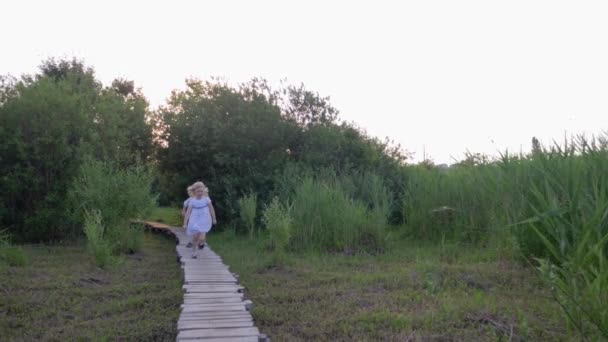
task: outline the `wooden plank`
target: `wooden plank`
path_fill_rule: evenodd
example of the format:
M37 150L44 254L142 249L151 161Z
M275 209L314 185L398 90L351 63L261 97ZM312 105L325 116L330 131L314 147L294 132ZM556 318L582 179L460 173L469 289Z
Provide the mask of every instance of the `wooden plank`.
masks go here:
M249 327L253 327L253 321L210 321L206 322L202 322L182 323L180 326L178 323L178 331L197 329L206 329L229 328L236 328Z
M241 316L252 317L249 311L244 311L240 310L236 311L228 311L216 308L214 311L207 311L185 312L181 312L180 318L192 318L196 317L213 319L214 318L224 318L228 317Z
M200 277L202 278L193 278L185 279L185 284L190 285L196 285L191 283L210 283L210 285L213 285L213 283L219 283L216 285L237 285L238 281L235 279L223 278L225 279L219 278L204 278Z
M214 285L236 285L239 283L235 280L225 279L204 279L197 278L199 279L187 279L183 282L187 285L201 285L205 284Z
M247 311L245 305L227 305L219 306L198 305L194 306L190 306L182 308L182 313L199 312L222 312L243 311L243 312Z
M203 277L214 278L226 277L232 279L236 279L236 277L229 272L225 270L211 270L208 272L201 271L188 269L188 272L186 272L185 277L188 278L198 278Z
M217 321L226 320L231 320L246 319L253 320L252 316L247 312L226 312L222 313L214 312L205 312L201 313L190 313L182 314L178 321L178 322L203 320L210 321L219 320Z
M246 319L253 319L249 312L238 311L220 312L214 311L216 312L191 312L181 313L180 317L177 321L194 320L223 320Z
M186 278L195 279L205 279L226 280L236 280L235 276L223 274L195 274L197 275L191 274L186 274L185 276Z
M233 285L206 285L204 284L194 285L187 284L183 286L184 292L191 293L202 293L225 292L239 292L245 289L241 286Z
M199 299L201 298L193 299L184 299L184 304L201 304L222 303L240 303L242 302L242 298L235 297L233 298L207 298Z
M246 306L250 304L250 302L246 302L242 301L244 302L230 303L195 303L181 304L180 307L182 310L182 312L187 312L187 310L196 311L192 309L194 308L205 307L212 307L221 308L219 309L226 307L239 306L248 307Z
M205 281L230 281L235 282L236 280L237 279L232 276L216 275L206 275L208 276L202 275L198 275L194 276L186 276L186 280L190 280L194 281L198 280Z
M222 329L197 329L181 331L178 333L177 340L188 339L204 338L233 337L239 337L258 336L259 332L257 328L253 327L246 328Z
M179 320L178 323L178 328L179 326L183 326L192 325L198 323L221 323L242 322L246 322L253 323L253 321L252 317L229 317L231 318L218 319L214 319L210 320L202 318L191 319L185 320Z
M242 299L244 295L244 294L239 292L235 292L233 293L188 293L184 294L184 299L216 299L233 298L237 298Z
M219 281L207 280L209 281L201 280L196 280L192 281L184 281L184 284L189 285L235 285L239 283L236 281Z
M250 336L246 337L242 337L220 338L212 338L206 339L208 338L200 339L186 339L178 340L178 342L180 341L197 342L259 342L259 336Z

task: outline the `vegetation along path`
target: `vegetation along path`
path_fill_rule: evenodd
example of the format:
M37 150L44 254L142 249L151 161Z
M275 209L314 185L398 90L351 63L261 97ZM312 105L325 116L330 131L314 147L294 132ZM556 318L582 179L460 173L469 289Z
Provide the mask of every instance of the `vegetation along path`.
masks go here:
M253 319L249 311L252 307L252 302L243 298L243 287L239 285L237 277L231 273L220 257L207 246L200 253L197 259L190 258L191 250L185 246L188 239L183 229L171 227L162 223L152 222L146 222L146 227L151 230L174 235L177 241L177 255L184 271L184 302L178 322L178 330L177 341L189 341L194 340L215 341L270 341L267 337L259 333L258 329L254 326Z

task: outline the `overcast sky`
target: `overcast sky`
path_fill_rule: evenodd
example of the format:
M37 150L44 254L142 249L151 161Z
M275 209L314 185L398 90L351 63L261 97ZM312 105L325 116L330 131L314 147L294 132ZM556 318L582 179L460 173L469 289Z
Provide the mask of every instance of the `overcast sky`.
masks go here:
M222 76L234 84L258 76L277 82L284 77L293 83L304 82L308 88L330 96L344 120L353 121L372 135L391 138L421 159L423 151L438 163L452 163L452 158L461 159L465 150L495 154L498 150L529 151L532 135L546 142L575 133L597 134L608 127L608 1L392 1L183 1L14 1L0 0L0 74L18 75L35 72L42 60L51 57L77 57L94 67L99 78L106 84L116 77L132 78L155 106L163 103L171 90L184 87L184 78Z

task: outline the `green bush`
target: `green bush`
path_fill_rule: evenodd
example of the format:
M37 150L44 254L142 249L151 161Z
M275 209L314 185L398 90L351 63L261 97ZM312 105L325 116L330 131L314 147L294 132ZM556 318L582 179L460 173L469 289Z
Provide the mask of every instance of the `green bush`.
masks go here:
M112 247L104 235L105 228L102 222L102 214L97 210L90 211L86 210L84 214L84 232L87 238L87 242L88 249L94 258L97 265L103 268L113 265L116 260L112 253Z
M25 266L28 261L26 256L22 248L17 246L7 245L9 246L0 246L0 261L4 262L10 266Z
M25 266L28 261L26 255L21 247L11 245L8 233L4 230L0 230L0 262L4 263L10 266Z
M290 214L290 207L282 204L276 196L267 208L263 211L263 220L267 230L268 230L275 254L275 259L280 262L284 258L285 250L290 240L292 229L292 220Z
M71 204L74 221L83 222L86 218L85 213L95 211L99 212L101 222L105 228L102 235L103 239L111 246L114 252L127 253L136 251L140 248L143 231L130 226L130 220L143 218L152 211L156 204L156 196L150 193L153 176L149 169L142 166L138 166L126 168L119 168L111 163L87 159L82 165L78 175L69 192L69 199Z
M244 196L238 200L240 218L243 223L247 228L251 239L253 239L254 235L256 214L257 202L257 195L254 193Z

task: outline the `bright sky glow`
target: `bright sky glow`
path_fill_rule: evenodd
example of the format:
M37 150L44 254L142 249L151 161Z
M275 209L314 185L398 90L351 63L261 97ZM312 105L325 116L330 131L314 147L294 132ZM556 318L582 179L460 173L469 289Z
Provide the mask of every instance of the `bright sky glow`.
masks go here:
M333 104L340 109L342 119L355 122L371 135L392 138L421 159L423 151L438 163L452 163L452 158L461 159L465 150L494 154L499 150L529 150L532 135L546 142L575 133L599 133L608 127L608 1L570 1L310 1L14 1L0 0L0 40L0 74L34 73L42 60L51 57L77 57L94 67L99 78L108 85L116 76L134 80L154 106L161 105L173 89L184 88L184 78L221 76L236 84L258 75L275 83L284 78L293 83L304 82L308 88L332 97Z

